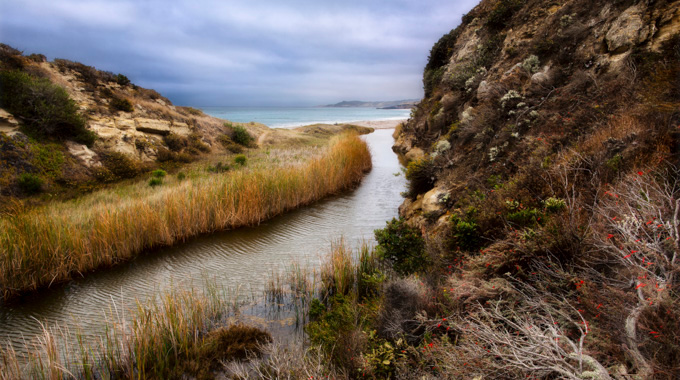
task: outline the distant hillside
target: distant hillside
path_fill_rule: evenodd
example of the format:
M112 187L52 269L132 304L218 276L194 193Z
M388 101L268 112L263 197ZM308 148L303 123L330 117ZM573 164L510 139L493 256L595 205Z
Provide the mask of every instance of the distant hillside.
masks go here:
M172 167L197 160L202 156L225 151L224 140L221 136L233 134L233 129L225 125L225 120L214 118L195 108L176 106L156 91L134 85L125 75L97 70L93 67L63 59L56 59L50 63L42 54L23 55L21 51L0 43L0 164L0 207L8 197L22 197L37 193L84 192L111 182L136 176L157 167ZM263 124L241 124L254 138L267 129Z
M408 100L385 101L360 101L356 100L350 101L342 101L338 103L326 105L322 107L365 107L369 108L392 109L409 109L414 107L417 102L418 104L419 99L406 99Z

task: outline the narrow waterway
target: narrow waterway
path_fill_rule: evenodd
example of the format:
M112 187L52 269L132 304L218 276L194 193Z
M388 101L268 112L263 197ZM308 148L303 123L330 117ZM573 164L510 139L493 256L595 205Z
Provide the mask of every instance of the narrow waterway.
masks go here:
M391 150L393 130L379 130L364 137L372 150L373 169L355 190L328 198L312 205L275 218L256 227L233 230L199 237L174 247L156 250L114 269L92 274L83 279L27 297L10 305L0 305L0 345L10 344L19 351L24 351L24 342L34 340L41 332L41 322L49 326L57 325L72 330L80 329L85 336L93 338L102 331L107 316L115 304L118 311L135 307L135 300L145 301L172 287L201 287L207 279L226 289L239 289L242 296L261 295L269 273L290 267L294 261L303 265L318 266L320 259L330 250L330 243L342 237L352 246L358 245L362 240L373 241L373 229L384 227L386 221L396 216L405 182L397 157Z

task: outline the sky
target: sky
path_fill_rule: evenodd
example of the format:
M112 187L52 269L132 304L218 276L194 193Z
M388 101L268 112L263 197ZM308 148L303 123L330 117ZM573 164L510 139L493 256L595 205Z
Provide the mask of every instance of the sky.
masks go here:
M24 52L45 54L48 59L63 58L128 76L135 84L156 90L178 105L205 106L307 106L333 103L345 100L385 100L418 99L422 97L422 73L431 47L441 36L457 26L462 16L477 4L479 0L347 0L341 1L305 0L0 0L0 41Z

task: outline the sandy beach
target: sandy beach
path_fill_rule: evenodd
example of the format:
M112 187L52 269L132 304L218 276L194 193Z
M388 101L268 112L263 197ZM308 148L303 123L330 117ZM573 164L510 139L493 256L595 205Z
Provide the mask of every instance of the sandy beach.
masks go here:
M345 124L351 124L378 129L394 129L398 125L406 121L408 119L399 119L397 120L383 120L361 121L351 122Z

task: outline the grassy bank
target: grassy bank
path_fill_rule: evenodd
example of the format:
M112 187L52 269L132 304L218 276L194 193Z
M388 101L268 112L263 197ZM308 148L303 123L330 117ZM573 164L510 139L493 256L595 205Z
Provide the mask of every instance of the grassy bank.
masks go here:
M37 209L6 216L0 219L0 289L3 298L68 280L75 275L128 260L146 249L171 244L202 233L258 224L264 220L355 185L372 165L368 146L355 135L345 135L335 139L325 151L315 157L298 164L255 165L223 173L205 176L190 176L186 179L172 181L163 186L151 187L143 183L123 189L115 188L96 193L71 202L56 203Z
M382 353L375 357L363 355L367 348L386 343L370 332L370 326L376 320L379 290L386 278L383 267L375 251L364 245L354 252L341 241L333 245L322 266L313 270L305 270L294 264L286 273L271 276L264 302L294 304L304 316L305 323L312 345L273 343L267 331L231 322L233 316L238 315L237 297L209 283L203 292L173 290L146 304L138 304L130 323L120 316L123 310L116 310L95 344L86 343L82 333L44 326L42 335L35 341L26 343L25 354L19 354L10 347L0 347L0 380L25 378L46 379L167 379L183 378L210 379L223 374L229 378L344 378L362 371L348 366L347 359L356 364L367 360L364 367L385 360ZM344 343L351 344L351 352L342 349ZM351 334L353 341L345 340Z

